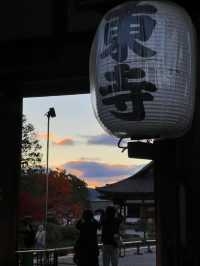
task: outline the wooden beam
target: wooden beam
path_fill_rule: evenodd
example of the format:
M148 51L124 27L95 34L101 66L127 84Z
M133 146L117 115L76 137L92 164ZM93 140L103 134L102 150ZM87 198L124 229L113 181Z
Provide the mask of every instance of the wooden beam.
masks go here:
M0 265L5 266L17 266L16 255L15 253L17 248L17 218L19 195L20 160L21 148L21 131L22 109L22 97L12 97L5 95L0 97L0 119L1 127L0 136L2 141L1 144L1 165L0 188L0 214L1 212L0 221Z
M59 79L51 80L44 80L29 82L25 82L22 90L21 93L24 97L33 97L54 96L66 95L79 94L85 94L90 93L89 86L89 79L86 75L86 77L68 78Z

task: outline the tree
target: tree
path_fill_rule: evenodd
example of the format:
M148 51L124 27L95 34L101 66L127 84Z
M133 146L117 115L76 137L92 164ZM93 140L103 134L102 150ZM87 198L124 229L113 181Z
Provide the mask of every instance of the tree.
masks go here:
M76 204L80 203L82 208L86 207L90 207L88 205L88 199L89 195L88 194L88 190L86 182L80 179L74 175L70 174L66 174L67 177L71 185L72 189L72 195L71 199L72 203Z
M57 170L50 170L48 177L48 193L48 211L56 217L71 216L78 219L84 208L88 207L88 192L87 188L86 183L75 176L70 174L66 174L66 170L55 169ZM20 209L19 211L20 217L31 216L34 220L41 221L44 219L45 213L46 182L46 176L45 169L42 168L37 170L31 169L22 175L21 189L20 198Z
M22 152L21 165L22 171L26 171L31 168L36 167L40 164L42 157L41 150L42 146L39 144L39 140L37 138L37 134L36 134L34 126L30 123L28 123L25 115L23 115L22 134Z
M26 118L23 114L22 141L21 177L20 188L20 212L19 210L20 217L28 216L32 216L34 220L40 220L44 219L45 211L46 183L46 170L40 164L42 158L41 149L34 127L31 123L28 123ZM64 216L65 215L70 214L74 217L78 217L82 211L87 205L88 192L86 183L75 176L70 174L66 174L66 170L55 169L57 170L50 170L48 176L48 193L48 210L56 215Z
M49 174L49 201L48 208L60 215L66 215L70 214L74 217L78 217L81 213L84 208L88 207L88 192L86 183L75 176L71 174L67 174L65 169L57 169L55 170L51 170Z

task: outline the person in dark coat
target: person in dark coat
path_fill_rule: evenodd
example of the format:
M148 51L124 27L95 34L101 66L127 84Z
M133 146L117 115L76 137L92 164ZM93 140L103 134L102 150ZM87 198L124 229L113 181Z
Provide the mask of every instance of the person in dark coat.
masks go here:
M23 240L24 248L28 250L33 249L35 241L35 232L32 225L31 220L29 218L25 218L22 222L23 222L23 228L21 232L23 235ZM21 263L22 266L29 265L33 265L33 254L31 253L25 253L23 256Z
M31 221L27 220L29 219L24 219L23 222L23 228L22 232L23 234L24 246L26 249L30 249L33 248L35 241L35 232L32 225Z
M101 218L102 233L103 253L103 266L109 266L111 262L112 266L117 266L118 264L118 255L119 249L118 251L119 246L120 236L120 225L122 221L122 217L116 216L116 209L112 206L108 206L102 219Z
M99 266L98 258L99 254L98 244L97 237L97 231L99 227L99 225L97 221L93 218L93 214L91 210L85 210L83 213L82 217L77 223L76 227L79 231L80 232L79 237L75 245L74 252L75 252L74 261L78 266Z

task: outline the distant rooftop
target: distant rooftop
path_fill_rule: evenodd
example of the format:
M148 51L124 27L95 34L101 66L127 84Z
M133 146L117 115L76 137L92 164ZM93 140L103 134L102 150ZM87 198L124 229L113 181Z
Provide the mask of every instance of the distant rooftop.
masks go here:
M99 193L100 191L101 197L105 198L132 199L139 199L143 198L148 199L153 199L154 191L154 181L153 166L153 162L150 162L150 163L146 165L141 169L135 173L131 176L118 182L101 187L96 188L96 189Z

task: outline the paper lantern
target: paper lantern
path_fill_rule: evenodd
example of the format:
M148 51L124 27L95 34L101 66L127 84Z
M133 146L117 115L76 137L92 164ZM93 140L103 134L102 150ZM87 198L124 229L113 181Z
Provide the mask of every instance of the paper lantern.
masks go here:
M190 17L183 8L172 3L168 2L148 1L130 2L118 6L107 13L103 18L97 30L91 50L90 61L90 83L93 105L97 119L108 132L118 137L131 137L135 139L162 138L167 138L178 137L184 134L190 128L193 117L195 94L195 86L196 64L195 60L196 52L195 42L196 38L195 33Z

